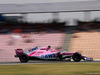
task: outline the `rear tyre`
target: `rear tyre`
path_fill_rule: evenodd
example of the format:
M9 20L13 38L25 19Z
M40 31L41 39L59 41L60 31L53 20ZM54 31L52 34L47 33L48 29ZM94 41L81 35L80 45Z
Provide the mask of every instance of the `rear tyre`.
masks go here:
M72 59L76 62L80 62L82 58L82 55L79 53L77 52L73 54Z
M19 60L23 63L28 62L29 58L27 55L21 55L19 58Z

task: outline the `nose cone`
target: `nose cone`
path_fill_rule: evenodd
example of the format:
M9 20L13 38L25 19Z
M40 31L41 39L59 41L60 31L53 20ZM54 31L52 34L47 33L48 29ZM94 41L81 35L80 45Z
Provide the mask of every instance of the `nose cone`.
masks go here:
M85 59L84 57L85 61L93 61L93 58L86 57Z

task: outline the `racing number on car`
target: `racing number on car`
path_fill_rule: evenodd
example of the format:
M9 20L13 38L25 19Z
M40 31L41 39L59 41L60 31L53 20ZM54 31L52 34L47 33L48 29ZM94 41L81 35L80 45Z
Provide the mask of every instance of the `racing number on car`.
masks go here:
M41 58L54 58L55 57L55 53L51 54L41 55Z

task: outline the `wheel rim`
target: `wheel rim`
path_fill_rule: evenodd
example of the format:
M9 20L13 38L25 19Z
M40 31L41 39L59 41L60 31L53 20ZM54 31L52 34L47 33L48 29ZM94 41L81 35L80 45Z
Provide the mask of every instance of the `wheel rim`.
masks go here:
M76 55L75 58L76 60L80 59L80 55Z
M22 60L26 60L27 58L28 57L24 56L23 55Z

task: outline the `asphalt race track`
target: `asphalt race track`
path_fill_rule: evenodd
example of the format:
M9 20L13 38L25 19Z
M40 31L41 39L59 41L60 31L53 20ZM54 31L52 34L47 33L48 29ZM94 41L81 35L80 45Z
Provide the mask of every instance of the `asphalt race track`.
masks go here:
M100 60L88 61L75 62L73 61L49 61L37 60L33 60L31 61L30 61L26 63L21 63L20 61L16 62L0 62L0 65L15 65L28 64L39 64L52 63L100 63Z

